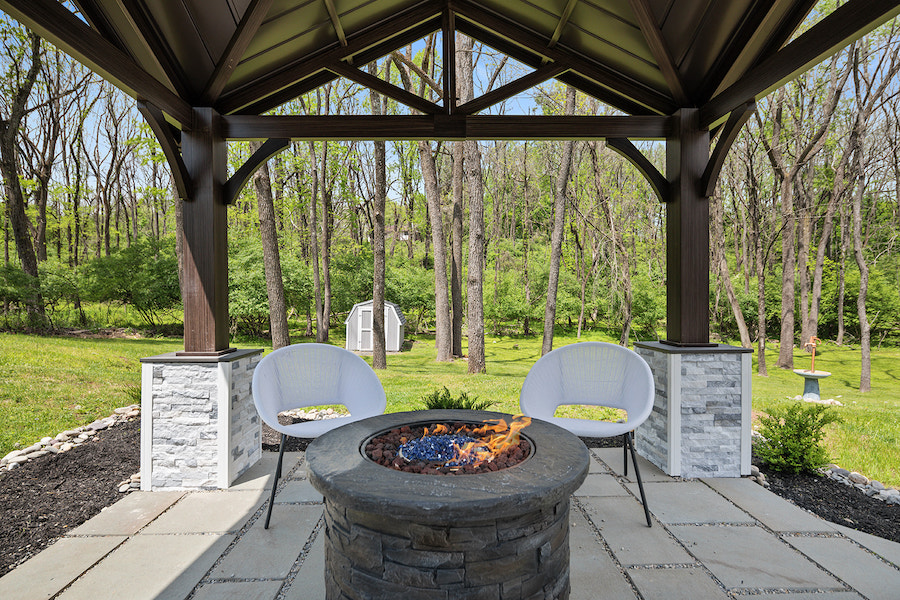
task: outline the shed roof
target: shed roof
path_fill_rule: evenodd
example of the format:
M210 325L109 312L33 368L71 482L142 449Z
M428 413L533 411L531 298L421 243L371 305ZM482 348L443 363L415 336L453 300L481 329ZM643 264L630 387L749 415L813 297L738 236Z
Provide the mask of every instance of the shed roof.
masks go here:
M401 325L405 325L407 321L400 306L394 302L384 301L385 306L393 309L397 316ZM374 301L369 299L368 301L360 302L354 305L348 314L348 316L345 320L345 324L350 321L350 316L355 312L357 308L364 306L373 305Z

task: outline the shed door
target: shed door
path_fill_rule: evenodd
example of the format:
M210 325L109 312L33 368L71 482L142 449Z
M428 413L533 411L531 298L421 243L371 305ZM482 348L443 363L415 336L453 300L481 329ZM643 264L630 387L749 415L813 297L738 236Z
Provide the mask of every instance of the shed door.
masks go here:
M359 312L358 351L373 351L373 311L371 306L367 307L360 307Z

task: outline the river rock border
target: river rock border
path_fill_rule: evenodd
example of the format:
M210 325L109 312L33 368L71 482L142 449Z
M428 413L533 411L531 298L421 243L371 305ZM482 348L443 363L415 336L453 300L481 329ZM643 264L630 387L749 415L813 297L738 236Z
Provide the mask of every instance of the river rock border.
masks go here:
M13 470L24 463L48 454L58 454L66 452L93 439L99 432L121 423L133 420L140 417L140 406L136 404L123 407L116 408L110 416L96 420L89 424L61 432L54 437L44 437L39 441L25 448L13 450L0 459L0 473ZM121 493L140 489L140 471L116 485Z

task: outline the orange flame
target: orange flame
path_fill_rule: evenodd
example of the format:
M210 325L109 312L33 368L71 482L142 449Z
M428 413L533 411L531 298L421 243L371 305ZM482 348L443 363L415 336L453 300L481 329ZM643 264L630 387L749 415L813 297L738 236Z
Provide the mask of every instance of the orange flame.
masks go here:
M451 434L450 429L443 424L436 424L433 430L429 431L430 430L426 427L424 431L422 438L430 435L442 435Z
M502 419L486 421L484 426L473 431L473 435L490 437L476 442L471 442L461 447L457 446L457 450L460 462L469 462L473 457L475 465L482 462L491 462L504 451L518 445L520 441L519 431L531 424L531 419L523 415L514 415L511 425Z

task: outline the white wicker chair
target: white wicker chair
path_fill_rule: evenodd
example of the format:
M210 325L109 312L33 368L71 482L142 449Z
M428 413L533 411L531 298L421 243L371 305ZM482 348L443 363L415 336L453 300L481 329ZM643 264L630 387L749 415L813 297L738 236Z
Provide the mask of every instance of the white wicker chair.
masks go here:
M647 363L634 351L618 345L600 342L581 342L558 348L541 357L530 370L523 384L520 395L520 408L524 414L556 424L579 436L586 437L623 437L625 457L624 468L627 477L628 455L630 450L648 526L652 525L634 448L633 431L648 418L652 410L655 392L652 373ZM560 405L585 405L606 406L627 411L627 421L621 423L583 419L554 417L554 413Z
M280 448L265 525L268 528L277 485L281 472L286 437L314 438L341 425L383 413L386 407L386 396L379 379L365 361L355 354L337 346L314 343L303 343L280 348L265 356L256 367L252 381L252 393L256 407L263 421L281 434ZM349 416L284 425L278 422L278 414L290 409L333 404L344 405L350 412Z

